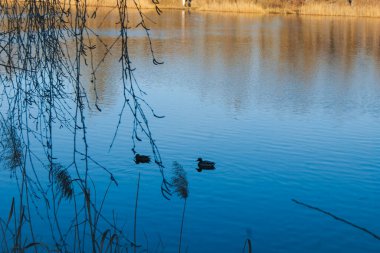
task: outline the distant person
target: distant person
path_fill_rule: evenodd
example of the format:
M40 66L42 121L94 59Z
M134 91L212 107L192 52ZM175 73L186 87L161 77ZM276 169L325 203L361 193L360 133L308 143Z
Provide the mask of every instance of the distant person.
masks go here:
M191 5L191 0L185 0L185 7L189 7L190 9Z

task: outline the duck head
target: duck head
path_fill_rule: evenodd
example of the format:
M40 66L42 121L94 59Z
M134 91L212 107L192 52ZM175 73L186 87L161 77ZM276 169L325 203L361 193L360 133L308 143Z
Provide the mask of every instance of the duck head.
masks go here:
M198 158L197 160L198 162L202 162L203 161L202 158Z

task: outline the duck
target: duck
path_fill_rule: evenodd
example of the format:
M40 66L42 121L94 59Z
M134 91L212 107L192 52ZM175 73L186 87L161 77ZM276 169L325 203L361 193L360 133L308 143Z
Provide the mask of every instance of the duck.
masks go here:
M208 161L201 159L203 158L199 158L197 159L198 163L198 171L205 170L211 170L215 169L215 162Z
M150 163L150 157L146 155L144 155L136 154L135 157L135 162L136 164L143 163Z

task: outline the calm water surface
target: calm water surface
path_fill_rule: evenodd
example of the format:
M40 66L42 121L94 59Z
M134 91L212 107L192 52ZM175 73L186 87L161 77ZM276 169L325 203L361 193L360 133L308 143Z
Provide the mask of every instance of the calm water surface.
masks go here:
M153 66L144 32L132 31L130 35L131 52L138 82L148 94L146 99L158 114L167 116L162 119L151 119L150 123L169 177L172 162L176 161L183 165L187 173L190 189L183 236L184 252L241 252L246 238L251 238L254 252L380 252L380 241L355 228L316 211L292 203L293 198L323 209L380 235L380 20L351 18L262 16L192 13L177 11L165 11L161 17L148 13L156 23L151 23L151 37L156 57L166 63L159 66ZM141 175L138 217L138 240L152 252L173 252L177 250L183 201L174 197L168 202L160 193L161 176L155 164L135 166L131 150L130 122L125 118L113 148L108 152L122 104L119 62L111 57L107 59L98 75L98 90L102 112L90 111L88 117L90 154L116 174L120 186L111 187L104 212L110 215L116 209L118 222L133 236L133 222L134 202L138 171ZM216 170L197 173L195 160L199 157L216 161ZM60 157L69 159L72 153L64 147L70 143L63 129L57 135ZM97 28L107 42L115 41L118 32L110 22ZM109 178L95 168L91 177L101 188L107 186ZM1 191L10 190L9 171L0 173ZM150 154L150 144L146 140L137 147L137 152ZM101 60L105 50L99 47L94 58ZM95 96L88 86L90 103L94 103ZM117 43L112 51L115 59L119 48ZM11 198L6 196L4 202L9 203ZM7 208L1 208L1 213L7 213ZM60 215L65 218L64 210Z

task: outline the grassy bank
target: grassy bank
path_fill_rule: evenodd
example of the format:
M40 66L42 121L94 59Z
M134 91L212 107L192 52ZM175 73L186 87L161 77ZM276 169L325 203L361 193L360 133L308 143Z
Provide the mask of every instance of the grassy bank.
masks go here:
M358 0L352 5L344 3L340 3L332 4L321 3L317 1L313 1L312 3L306 4L299 8L299 14L318 15L343 16L350 16L373 17L380 17L380 1L374 0Z
M249 12L268 14L268 13L289 14L319 15L340 16L355 16L376 17L380 17L380 1L374 0L352 0L351 5L348 0L290 0L286 1L274 0L260 0L246 1L238 0L234 1L228 0L229 1L217 0L194 0L194 7L196 7L200 10L211 11Z
M351 5L349 0L192 0L192 9L202 11L240 12L251 13L271 14L275 13L280 14L292 14L315 15L344 16L380 17L380 0L351 0ZM182 4L182 0L160 0L159 7L162 9L179 9L183 8ZM89 0L88 2L92 5L109 6L114 6L117 1L109 0ZM155 7L151 0L140 0L136 2L130 0L131 6L137 3L139 5L143 8L153 8Z

